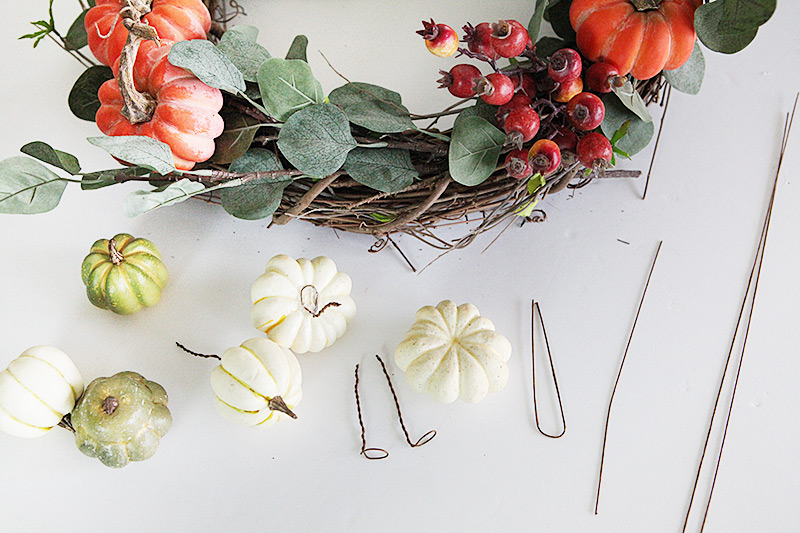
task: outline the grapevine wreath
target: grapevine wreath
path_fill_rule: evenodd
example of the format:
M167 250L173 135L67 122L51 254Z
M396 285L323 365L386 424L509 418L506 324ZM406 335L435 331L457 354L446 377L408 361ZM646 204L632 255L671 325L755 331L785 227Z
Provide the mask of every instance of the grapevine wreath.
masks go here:
M469 244L478 234L519 217L542 221L536 202L548 194L583 186L600 177L639 174L611 170L619 157L628 157L648 146L656 130L647 106L665 101L671 89L696 94L702 81L705 61L696 37L711 50L732 54L747 45L774 10L776 2L744 3L730 0L528 0L534 13L527 25L510 19L464 26L461 37L449 26L428 20L418 32L431 52L442 57L461 56L464 62L443 73L439 83L457 99L451 107L432 115L410 114L398 93L372 84L347 81L326 96L306 61L306 38L298 35L285 58L272 57L257 41L257 28L240 24L241 5L233 0L78 0L84 10L63 37L52 19L35 22L34 43L50 36L87 67L69 94L70 109L81 119L95 121L104 135L88 139L125 164L109 170L83 172L77 158L36 141L21 148L27 156L0 161L0 213L39 213L55 208L67 183L76 181L86 190L137 180L146 186L126 199L126 213L134 215L196 196L219 204L233 216L245 219L271 218L274 225L299 219L343 231L374 235L380 250L395 233L406 233L445 251ZM436 228L463 223L469 229L453 241L437 237ZM437 128L439 117L456 115L452 128ZM557 36L540 36L544 20Z

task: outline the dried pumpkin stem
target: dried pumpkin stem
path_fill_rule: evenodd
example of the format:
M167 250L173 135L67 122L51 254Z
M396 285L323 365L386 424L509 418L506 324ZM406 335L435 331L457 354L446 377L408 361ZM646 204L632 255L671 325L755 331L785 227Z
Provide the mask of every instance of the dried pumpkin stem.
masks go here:
M141 21L142 17L150 12L152 0L125 0L121 14L123 23L129 32L128 38L120 57L119 69L117 74L120 91L124 103L121 113L131 124L135 124L147 122L152 118L156 108L156 100L151 95L139 92L135 86L133 72L135 62L141 42L145 40L151 40L160 45L160 41L156 31L153 27Z
M304 309L308 312L315 318L317 318L325 312L330 307L338 307L342 304L334 301L327 304L320 309L319 308L319 291L312 285L305 285L300 292L300 299ZM311 308L306 304L304 296L306 289L311 289Z
M102 404L103 410L107 415L112 415L116 411L119 406L119 401L116 397L112 396L107 396L104 400Z
M661 0L629 0L632 5L634 6L637 11L644 11L658 9L663 1Z
M274 411L278 411L283 413L289 416L294 419L297 419L297 415L291 410L280 396L276 396L269 399L268 404L269 409Z
M109 240L108 246L108 250L111 260L114 265L118 265L124 261L124 257L122 253L116 248L116 242L113 238Z

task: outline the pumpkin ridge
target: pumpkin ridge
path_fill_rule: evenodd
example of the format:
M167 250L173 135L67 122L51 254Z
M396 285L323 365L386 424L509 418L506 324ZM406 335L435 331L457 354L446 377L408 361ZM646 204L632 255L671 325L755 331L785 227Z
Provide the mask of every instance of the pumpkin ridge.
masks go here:
M248 347L244 346L239 347L243 349L252 355L259 363L264 369L267 373L270 378L274 382L276 386L277 391L278 381L271 372L266 366L264 362L253 350Z
M220 398L219 396L215 395L216 400L235 411L239 412L240 413L253 414L257 414L261 411L260 410L254 411L244 410L233 406L229 404Z
M32 391L24 384L12 373L10 369L6 368L5 370L12 379L18 383L22 388L28 392L35 398L43 405L48 409L61 418L64 415L61 415L52 407L48 404L41 398L37 394ZM29 423L25 425L30 425Z
M139 307L144 306L139 297L139 293L135 290L131 284L125 269L120 269L120 277L132 295L133 294L135 296L136 300L141 306Z
M30 424L22 421L12 415L0 404L0 411L5 414L8 418L22 425L37 429L44 431L49 431L50 428L43 427Z
M99 261L92 269L89 274L93 273L96 269L102 266L107 267L106 272L102 275L100 281L99 279L98 285L105 287L109 273L112 271L113 265L109 262Z
M64 381L70 388L73 392L73 396L75 395L73 387L71 383L67 378L57 367L46 361L42 359L35 357L31 355L23 354L16 359L30 358L45 364L51 368L57 373L59 374ZM77 400L77 398L74 399Z
M609 53L613 48L622 31L627 28L633 19L634 22L638 22L640 18L634 19L635 13L622 20L615 28L613 37L606 41L606 45L603 49L599 59L604 60L607 58ZM641 40L638 44L637 55L641 49Z
M259 426L266 423L266 422L270 421L275 414L275 411L269 409L269 413L267 417L263 420L254 425ZM291 410L295 408L292 406L288 406Z
M142 274L146 278L160 289L163 288L162 287L158 280L155 278L147 271L140 266L126 258L126 262L127 266L136 270ZM134 289L130 286L131 290Z
M220 365L221 369L232 378L239 383L245 388L251 392L256 396L263 398L268 401L266 397L256 391L251 387L247 384L234 375L229 372L224 366Z

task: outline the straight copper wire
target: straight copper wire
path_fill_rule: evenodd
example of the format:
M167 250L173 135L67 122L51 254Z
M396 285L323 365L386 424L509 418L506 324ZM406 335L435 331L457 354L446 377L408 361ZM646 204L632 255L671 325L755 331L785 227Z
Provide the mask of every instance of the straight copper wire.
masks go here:
M379 460L387 458L389 454L385 449L379 448L367 448L366 444L365 429L363 421L360 399L358 390L359 380L359 366L358 363L355 367L355 396L357 407L358 419L361 431L361 449L360 454L366 458L372 460Z
M716 460L712 483L710 488L700 531L704 531L719 470L726 437L732 413L752 317L769 229L779 176L798 102L799 94L795 101L791 114L787 115L779 158L778 166L770 199L765 216L755 256L728 353L720 382L702 451L682 530L686 531L698 487L703 465L709 444L724 385L730 365L735 344L742 322L748 299L752 289L752 298L747 319L741 353L739 359L720 446Z
M545 326L538 301L532 300L531 319L531 344L533 403L535 420L537 429L543 436L554 439L558 439L564 435L566 431L566 423L562 400L557 379ZM549 434L542 430L539 419L538 413L536 389L535 364L535 340L536 322L535 318L537 313L541 324L554 385L561 417L562 431L556 435Z
M636 314L626 347L620 365L609 402L606 417L603 441L601 455L601 460L596 494L595 515L598 515L599 502L603 471L606 446L610 419L613 402L627 356L644 301L663 241L660 241L651 267L648 276Z

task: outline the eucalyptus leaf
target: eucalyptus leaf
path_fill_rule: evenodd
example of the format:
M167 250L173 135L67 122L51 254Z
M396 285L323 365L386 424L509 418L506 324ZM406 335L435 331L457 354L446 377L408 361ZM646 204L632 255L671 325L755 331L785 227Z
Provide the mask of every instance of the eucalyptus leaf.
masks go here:
M544 13L544 19L550 23L554 32L560 37L569 42L574 42L576 38L576 34L572 27L570 20L569 13L572 1L561 0L563 1L551 2Z
M408 111L402 104L402 99L399 93L379 86L360 82L352 82L336 89L329 95L330 102L342 108L351 122L375 132L382 133L397 133L415 128Z
M251 220L263 219L270 216L276 211L280 204L284 189L292 182L292 176L280 176L273 178L266 178L249 181L239 186L222 189L220 193L223 208L230 214L240 219ZM252 148L229 166L229 171L237 173L265 172L284 169L274 152L261 148Z
M65 189L67 182L40 163L27 157L19 156L0 161L0 213L11 214L36 214L50 211L57 206Z
M548 6L551 0L536 0L534 12L528 24L527 29L529 36L533 42L537 41L540 32L545 10Z
M307 54L308 38L304 35L297 35L294 39L287 53L286 58L288 60L296 59L308 62L307 61Z
M541 59L545 59L549 57L558 50L567 47L568 43L564 40L560 38L544 36L536 42L535 49L536 55Z
M212 87L232 93L244 92L246 88L245 81L242 73L226 55L209 41L204 39L194 39L175 43L169 52L168 59L171 64L191 72L204 83Z
M259 69L257 78L261 93L263 105L270 115L283 123L294 113L306 107L322 103L324 99L321 85L314 77L308 64L301 60L288 60L277 58L271 58L263 63Z
M698 37L705 46L715 51L728 54L735 53L745 48L755 37L759 27L770 19L776 8L776 0L716 0L699 6L695 12L694 22Z
M121 183L117 178L120 176L143 176L151 170L141 167L125 167L123 168L104 170L82 175L81 186L81 190L94 190L114 185Z
M167 144L152 138L144 136L106 136L102 137L92 137L87 139L90 143L103 149L119 160L135 165L143 167L163 175L176 171L174 164L174 158L170 148Z
M494 126L498 125L496 115L497 111L497 107L486 103L479 98L473 106L465 109L458 114L454 122L454 129L458 123L467 118L475 116L480 117L490 122Z
M705 61L700 45L696 42L691 56L687 62L677 69L664 71L664 76L671 86L677 90L689 94L698 94L702 85L705 71Z
M259 31L256 27L239 25L225 32L219 42L217 47L238 69L242 73L244 80L252 82L257 81L258 70L263 62L271 58L267 49L255 42Z
M223 109L221 113L225 125L225 129L221 135L215 140L215 153L211 159L214 163L223 164L228 164L242 157L252 144L255 136L258 130L261 126L260 122L254 118L244 114Z
M64 38L65 46L67 50L78 50L84 47L88 44L88 37L84 25L84 21L88 8L80 14L72 24Z
M627 79L621 87L613 86L612 90L622 104L630 110L642 120L645 122L652 122L652 118L640 94L635 89L630 79Z
M339 170L345 162L347 155L357 144L352 136L348 119L344 112L332 104L317 104L297 112L289 118L281 129L277 144L284 156L301 172L314 176L327 176Z
M506 139L506 135L486 120L477 116L473 116L460 121L453 131L449 154L449 167L452 178L459 183L469 186L478 185L492 175L496 168L501 151Z
M132 218L154 210L158 208L179 203L205 191L206 189L201 183L184 178L177 182L171 184L161 190L151 191L138 190L132 192L126 197L124 209L127 216Z
M412 163L409 150L389 148L356 148L347 155L344 169L354 180L373 189L387 193L397 192L411 185L419 175Z
M606 137L611 138L623 125L626 121L630 121L626 134L615 144L618 149L632 155L636 154L648 146L653 136L655 128L653 122L645 122L621 103L613 94L608 94L603 97L606 109L604 120L601 125L601 130Z
M23 146L20 150L21 152L65 171L72 175L78 174L81 169L78 159L74 155L61 151L53 149L50 145L40 141L34 141Z
M112 71L108 66L91 66L80 75L73 86L69 94L68 103L70 109L75 116L81 119L94 122L96 114L101 105L97 94L101 85L114 77Z

